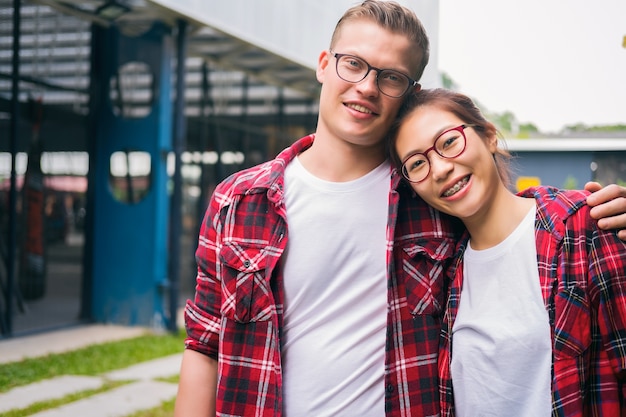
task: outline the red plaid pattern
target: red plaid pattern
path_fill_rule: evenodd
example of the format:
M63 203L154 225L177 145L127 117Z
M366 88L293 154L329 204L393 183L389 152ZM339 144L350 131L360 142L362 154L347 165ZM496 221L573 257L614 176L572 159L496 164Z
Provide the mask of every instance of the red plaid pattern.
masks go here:
M537 259L544 302L549 313L553 338L552 389L552 416L583 417L625 417L626 411L626 244L617 238L616 233L599 230L595 221L589 215L589 208L585 203L587 193L578 191L564 191L548 187L536 187L519 194L525 197L534 197L537 202L536 233ZM454 416L452 383L449 369L452 349L451 332L458 310L463 278L461 256L450 271L452 279L443 328L439 362L440 374L440 390L443 416ZM465 238L459 245L458 254L462 254L468 242Z
M218 186L210 202L201 230L196 255L198 266L196 293L193 302L188 302L185 314L187 332L186 347L218 358L217 416L282 416L282 383L280 345L283 308L282 272L280 262L288 237L283 196L284 166L313 142L313 135L303 138L271 161L233 175ZM400 181L400 177L392 170L390 177L392 191L390 195L387 252L389 301L385 380L385 408L387 416L422 417L440 415L437 385L437 353L445 293L443 271L454 254L456 237L452 232L452 223L423 203Z

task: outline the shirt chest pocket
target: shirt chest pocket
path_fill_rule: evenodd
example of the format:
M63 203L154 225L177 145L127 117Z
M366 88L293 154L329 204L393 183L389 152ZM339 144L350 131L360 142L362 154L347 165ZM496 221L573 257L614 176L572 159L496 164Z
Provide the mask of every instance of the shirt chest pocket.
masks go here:
M591 323L590 308L588 298L583 289L577 286L569 288L561 289L555 298L555 328L554 353L556 359L564 359L578 357L588 348L591 342Z
M430 315L437 316L441 315L445 301L445 280L444 275L446 267L449 263L453 247L444 241L439 244L432 242L426 245L407 245L402 248L402 256L401 275L406 290L407 304L412 315Z
M220 252L221 268L220 274L222 286L222 298L221 313L226 317L241 323L245 323L270 320L276 309L270 281L272 271L277 259L276 257L268 255L270 252L266 246L243 245L239 243L226 243Z

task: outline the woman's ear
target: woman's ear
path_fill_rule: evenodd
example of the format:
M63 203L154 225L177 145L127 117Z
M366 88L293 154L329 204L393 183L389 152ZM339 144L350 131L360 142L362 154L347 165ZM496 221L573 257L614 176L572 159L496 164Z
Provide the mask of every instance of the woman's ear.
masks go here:
M489 138L486 139L488 149L492 154L496 154L497 153L498 145L498 139L496 134L492 134Z

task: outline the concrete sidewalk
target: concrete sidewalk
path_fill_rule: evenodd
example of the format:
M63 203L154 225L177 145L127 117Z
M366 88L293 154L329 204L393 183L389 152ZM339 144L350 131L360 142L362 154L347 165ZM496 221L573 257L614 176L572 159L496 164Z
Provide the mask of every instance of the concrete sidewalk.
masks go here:
M35 417L71 417L75 416L106 417L124 417L139 411L156 407L163 402L176 398L177 384L158 380L178 375L182 356L182 345L181 353L145 362L97 376L87 376L65 375L19 387L0 394L0 414L12 410L25 408L39 402L58 399L80 392L99 389L108 381L123 381L128 382L116 388L89 396L85 398L31 415ZM88 325L74 328L43 333L36 335L0 341L0 364L69 351L95 344L135 337L147 333L148 329L106 325Z
M12 338L5 340L0 340L0 364L5 363L19 361L23 359L45 356L54 353L60 353L77 349L91 345L130 338L139 336L148 332L145 328L110 325L97 325L83 325L55 331L44 332L28 336Z

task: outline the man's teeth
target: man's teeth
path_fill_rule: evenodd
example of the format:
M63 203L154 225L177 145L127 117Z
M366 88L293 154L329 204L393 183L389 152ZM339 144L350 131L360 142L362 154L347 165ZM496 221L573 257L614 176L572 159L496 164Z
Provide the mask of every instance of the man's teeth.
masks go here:
M463 179L458 182L452 187L445 192L443 193L444 197L448 197L453 195L455 194L463 188L467 183L469 179L469 177L464 177Z
M359 112L370 114L373 112L363 106L354 104L351 104L347 106Z

